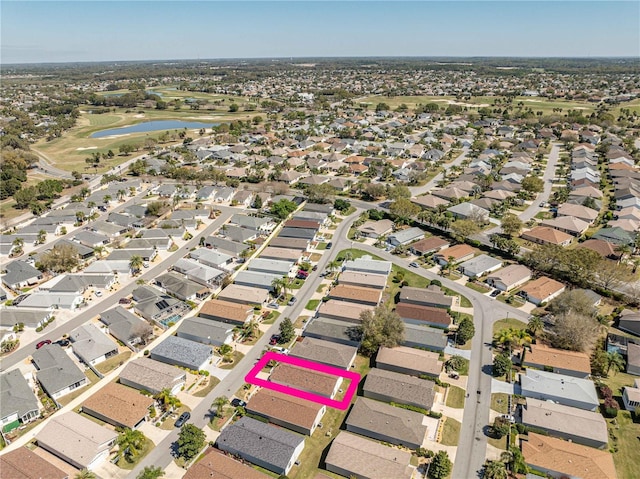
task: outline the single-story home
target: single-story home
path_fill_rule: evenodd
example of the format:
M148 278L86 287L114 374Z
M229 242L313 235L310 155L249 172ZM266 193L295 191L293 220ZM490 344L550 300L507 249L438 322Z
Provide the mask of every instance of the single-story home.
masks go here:
M462 219L467 219L471 218L480 220L485 221L488 219L490 211L484 208L475 205L468 202L464 202L450 207L445 210L451 213L457 218Z
M531 279L532 273L530 269L525 266L517 264L512 264L488 275L486 281L489 285L501 291L505 292L518 287Z
M45 392L54 400L88 384L89 382L83 371L82 372L74 362L59 345L50 344L42 347L33 352L32 357L32 361L37 369L36 373L36 377Z
M629 411L634 411L637 415L640 410L640 379L635 379L633 387L624 387L622 398L625 409Z
M8 432L18 427L22 424L26 424L40 417L40 409L38 401L33 391L22 373L19 369L15 369L0 375L0 426L3 432Z
M531 345L523 351L523 358L521 362L522 366L545 370L546 371L550 369L555 373L567 375L582 378L588 378L591 373L591 365L589 355L582 352L557 349L538 342Z
M205 344L219 347L224 344L230 344L233 340L233 325L231 324L200 317L190 317L184 319L180 325L176 334L178 337Z
M345 477L355 477L363 479L411 479L415 470L410 464L411 456L410 452L383 444L346 431L340 431L331 444L325 461L327 470Z
M304 449L305 443L304 436L277 427L246 416L224 428L216 441L216 448L243 459L277 474L287 474L291 469Z
M223 453L217 449L210 447L198 461L191 465L182 479L210 479L214 478L229 479L267 479L271 477Z
M16 325L21 324L25 327L35 329L44 325L46 321L50 319L53 313L53 310L39 309L31 309L12 307L5 307L0 310L0 327L12 328Z
M301 434L312 435L326 411L326 406L291 395L283 393L270 389L262 388L252 396L244 408L251 414L267 418L271 423L288 429Z
M86 364L93 367L109 358L118 354L118 345L105 334L92 324L85 324L73 330L69 335L73 352L79 358Z
M594 384L591 380L585 379L543 371L528 369L524 374L520 374L520 379L522 394L524 397L545 400L551 400L557 403L590 411L595 411L599 405L599 401Z
M626 331L635 335L640 336L640 312L634 311L628 309L624 309L620 314L619 319L619 329Z
M349 302L371 306L377 306L381 300L382 290L372 288L340 284L335 286L329 291L328 296L331 299Z
M79 469L93 470L103 463L108 457L111 449L115 444L118 433L74 412L68 412L61 415L55 415L51 417L44 427L35 437L38 445L66 462Z
M389 261L374 260L370 255L365 255L354 260L344 261L343 266L343 271L350 271L366 273L380 274L386 276L390 274L392 267L392 263Z
M186 380L186 372L178 367L144 357L129 362L121 372L119 378L120 383L135 389L147 391L154 395L165 389L170 390L172 394L176 394L184 387Z
M18 303L16 302L13 304L18 308L67 309L74 311L83 303L84 299L82 295L77 293L56 293L48 291L38 291L27 295Z
M312 319L305 327L302 334L307 337L314 338L346 345L358 347L360 345L361 335L356 329L357 325L340 320L320 316Z
M213 351L210 347L190 340L174 336L169 336L152 350L149 357L152 359L173 365L187 368L196 371L205 369L212 357Z
M253 307L247 304L235 303L218 299L214 299L204 303L199 311L198 317L237 325L242 325L249 322L253 318L254 312Z
M573 236L581 236L589 228L590 224L587 222L571 216L564 216L551 219L544 220L539 224L550 227Z
M283 275L279 274L274 274L256 271L251 271L243 270L236 274L234 282L238 285L256 288L264 289L270 292L274 289L273 284L274 280L281 279Z
M426 238L422 239L410 245L410 250L413 254L422 256L437 252L441 250L450 246L450 241L445 240L439 237L433 236Z
M401 303L418 305L445 309L449 309L455 304L457 297L449 296L445 295L439 287L435 285L430 285L426 288L410 287L406 286L401 288L399 298Z
M401 302L396 305L396 312L400 317L403 322L411 324L422 325L428 325L443 328L448 328L451 324L452 320L446 309L441 308L426 306L415 304Z
M528 241L539 244L551 244L563 246L569 245L573 239L571 235L563 232L551 227L545 226L538 226L521 234L521 238Z
M38 283L43 277L43 273L26 262L21 260L15 260L3 267L5 273L2 277L2 282L11 289L18 290Z
M387 280L387 276L379 274L357 272L353 271L345 271L340 274L338 280L339 284L343 285L364 287L382 290L386 287Z
M392 232L394 225L393 221L386 219L381 220L377 221L370 220L365 222L358 230L363 237L372 238L378 238L386 235Z
M566 290L564 284L550 278L544 277L539 277L522 287L518 294L533 304L539 305L547 302L558 296Z
M406 447L410 449L416 449L422 446L428 429L423 423L424 415L417 412L392 406L388 404L363 397L358 397L346 420L346 427L347 431L355 433L381 441Z
M354 362L357 354L357 348L355 347L322 340L309 337L304 337L302 340L296 341L294 346L288 355L344 369L349 369Z
M473 248L466 244L459 244L441 250L433 255L433 259L443 266L447 265L450 260L454 263L459 263L470 259L474 257L475 252Z
M481 254L458 265L457 269L470 278L476 278L497 270L502 267L503 261L485 254Z
M330 299L327 301L321 303L318 309L317 315L323 317L339 320L350 323L359 324L361 321L361 316L364 311L373 310L372 306L343 301L339 301L334 299Z
M443 362L439 360L439 354L437 353L400 346L394 348L380 347L376 360L376 367L382 369L419 377L424 375L429 376L438 377L443 368Z
M269 259L295 263L301 260L303 250L297 249L292 249L268 246L261 251L260 256L261 259Z
M384 402L404 404L428 410L432 409L434 398L434 382L383 369L372 368L367 375L363 388L363 393L364 397Z
M338 376L328 374L315 370L301 367L286 363L279 363L273 368L269 377L269 381L322 396L332 398L337 394L343 379Z
M47 479L69 479L69 474L59 468L26 447L26 446L15 449L0 456L0 469L6 477L16 479L46 478Z
M389 235L387 238L387 242L392 246L406 245L413 242L424 238L425 232L421 229L417 227L414 227L402 230L401 230Z
M109 333L124 344L132 347L142 342L143 337L152 335L153 329L149 323L143 320L128 310L121 306L117 306L100 314L100 319L108 328Z
M190 301L201 300L208 296L210 292L209 288L197 282L191 280L181 274L172 271L156 277L155 282L161 289L164 292L182 301Z
M144 395L132 388L112 382L106 385L100 389L85 401L82 406L82 412L114 426L123 428L136 429L145 422L150 412L150 408L154 403L153 398Z
M294 263L289 261L274 260L260 257L251 260L248 265L247 269L250 271L273 274L281 276L285 276L289 274L293 267Z
M627 347L626 369L626 373L640 376L640 345L632 342L628 342Z
M261 306L265 304L269 298L269 291L266 289L240 285L238 284L231 284L224 288L217 297L218 300L222 300L228 302L232 302L240 304Z
M444 333L443 329L430 327L425 325L420 325L404 322L405 334L405 338L401 345L413 348L425 349L431 351L439 352L444 350L447 345L447 337Z
M233 256L217 251L204 248L199 248L189 253L189 257L205 265L221 269L225 269L233 260Z

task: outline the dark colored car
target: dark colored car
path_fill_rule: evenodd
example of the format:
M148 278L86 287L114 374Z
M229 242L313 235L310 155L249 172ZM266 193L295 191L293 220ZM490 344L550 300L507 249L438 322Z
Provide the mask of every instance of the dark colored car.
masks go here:
M328 242L326 246L326 248L327 250L332 248L332 242Z
M299 270L296 275L296 278L301 279L307 279L309 274L309 273L306 272L302 270Z
M276 345L280 337L279 335L272 335L269 342L270 345Z
M316 271L318 269L318 265L314 265L312 269L312 271Z
M175 423L175 427L182 427L190 418L190 414L189 412L186 412L182 413Z
M39 342L38 342L36 346L36 349L39 349L44 346L52 343L52 341L50 340L44 340Z
M291 306L296 303L297 299L294 297L293 297L288 301L288 305Z
M68 339L61 339L57 341L54 344L60 345L61 347L65 347L69 346L70 343Z
M500 290L494 290L490 295L490 297L494 298L498 296L501 293Z
M129 304L131 303L131 299L129 298L124 297L119 299L119 304Z
M231 405L234 407L244 407L246 406L246 402L238 398L234 398L231 402Z

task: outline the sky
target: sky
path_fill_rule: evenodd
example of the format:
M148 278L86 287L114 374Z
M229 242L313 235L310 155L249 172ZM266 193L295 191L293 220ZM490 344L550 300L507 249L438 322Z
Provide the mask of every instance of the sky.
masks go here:
M632 1L465 1L459 0L437 1L236 1L232 2L212 1L58 1L2 0L0 14L0 60L1 64L58 62L285 57L448 56L597 57L640 57L640 1Z

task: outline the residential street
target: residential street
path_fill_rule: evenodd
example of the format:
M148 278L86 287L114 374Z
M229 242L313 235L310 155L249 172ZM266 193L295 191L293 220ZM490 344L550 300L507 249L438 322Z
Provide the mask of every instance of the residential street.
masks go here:
M413 197L419 196L430 191L436 187L437 183L443 179L443 175L441 171L431 180L424 185L420 186L410 187L409 188ZM454 166L459 166L466 158L470 149L466 147L462 149L462 153L453 161L444 165L445 171Z

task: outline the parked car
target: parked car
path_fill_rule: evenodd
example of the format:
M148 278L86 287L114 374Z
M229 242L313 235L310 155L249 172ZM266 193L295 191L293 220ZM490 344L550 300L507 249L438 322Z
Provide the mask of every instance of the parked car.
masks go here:
M38 342L36 346L36 349L39 349L44 346L52 343L52 341L50 340L44 340L39 342Z
M327 251L328 250L332 248L332 242L328 242L326 246Z
M515 420L514 416L506 414L502 414L500 417L508 421L513 424L514 422L515 424Z
M309 274L309 273L302 270L299 270L296 275L296 278L299 279L307 279Z
M131 299L129 298L124 297L119 299L119 304L129 304L131 303Z
M100 297L102 296L102 292L100 291L95 291L95 295L96 297Z
M501 292L500 290L494 290L490 295L490 297L494 298L498 296Z
M459 379L459 374L455 372L451 372L450 374L449 372L449 377L453 379Z
M318 265L317 264L313 266L312 271L316 271L318 269Z
M410 267L417 268L419 267L418 263L414 262L411 262L409 265Z
M244 407L246 406L246 402L238 398L234 398L233 400L232 398L231 405L234 407Z
M279 309L279 304L274 302L275 303L272 303L268 304L268 307L274 309Z
M280 336L275 334L271 336L269 343L271 345L276 345L278 341L280 338Z
M144 268L149 268L149 264L148 262L144 262L143 265Z
M291 306L295 304L297 300L295 297L293 297L288 301L288 305Z
M54 344L56 344L62 347L66 347L69 346L70 343L68 339L61 339L59 340L54 342Z
M180 417L176 420L175 425L175 427L182 427L190 418L190 414L189 412L185 412L180 415Z

